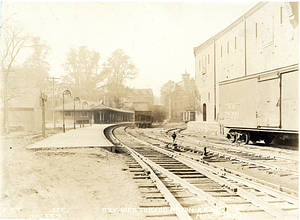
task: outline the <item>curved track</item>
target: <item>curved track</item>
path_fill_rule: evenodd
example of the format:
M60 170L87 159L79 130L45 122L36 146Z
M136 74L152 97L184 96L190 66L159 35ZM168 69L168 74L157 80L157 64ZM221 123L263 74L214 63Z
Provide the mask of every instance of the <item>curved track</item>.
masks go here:
M243 178L234 174L225 173L221 170L203 163L200 163L170 149L165 149L135 138L127 133L121 127L114 130L115 137L111 138L113 142L129 153L136 162L130 161L131 164L139 163L140 178L144 179L151 178L151 184L155 183L157 188L163 197L170 206L167 212L161 213L159 217L166 217L175 213L178 218L187 220L187 216L182 217L180 213L173 210L186 210L182 213L188 214L190 218L197 218L199 219L205 215L209 215L213 218L262 219L297 219L298 211L298 198L280 191ZM178 199L174 189L168 192L165 190L175 186L180 189L185 189L186 197ZM192 200L195 204L190 205ZM164 183L165 187L160 184ZM173 200L177 198L177 202Z
M203 148L206 147L209 151L209 158L206 158L206 161L212 161L219 162L223 160L231 161L233 163L239 163L250 168L264 169L269 172L276 172L280 176L291 176L292 179L298 179L299 175L299 171L298 152L296 151L285 150L281 149L280 152L278 149L272 150L272 148L267 148L266 152L263 148L259 148L257 147L253 149L252 145L243 146L239 146L223 141L213 142L200 140L193 137L186 137L178 132L183 129L178 129L177 132L178 135L176 145L177 143L176 149L185 152L190 152L197 153L203 155ZM170 130L164 131L157 131L139 130L141 135L145 135L153 139L166 143L170 142L170 138L168 134ZM174 128L172 132L175 130Z

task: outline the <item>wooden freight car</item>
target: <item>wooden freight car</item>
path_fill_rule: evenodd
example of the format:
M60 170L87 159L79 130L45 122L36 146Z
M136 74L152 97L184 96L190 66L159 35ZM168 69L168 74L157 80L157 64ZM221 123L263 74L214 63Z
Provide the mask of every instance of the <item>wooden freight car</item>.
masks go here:
M229 130L227 136L233 142L238 141L242 143L255 142L263 139L266 144L270 144L275 139L291 139L298 143L299 123L299 98L298 94L299 82L299 65L294 65L288 67L242 77L225 81L219 83L219 99L220 107L219 112L220 124Z
M135 111L135 125L140 128L149 128L151 125L153 121L153 119L152 112L150 111Z

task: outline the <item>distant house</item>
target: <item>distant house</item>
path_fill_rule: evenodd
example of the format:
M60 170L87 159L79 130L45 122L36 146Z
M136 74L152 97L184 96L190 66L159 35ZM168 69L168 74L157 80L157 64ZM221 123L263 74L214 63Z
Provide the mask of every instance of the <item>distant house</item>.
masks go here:
M149 111L151 110L154 103L154 97L152 89L132 89L132 91L130 95L126 99L124 104L126 108L136 111Z
M195 103L196 87L195 81L192 77L191 79L189 74L185 71L185 72L182 76L182 80L176 83L175 85L175 89L172 93L172 101L171 105L172 113L172 120L179 121L183 120L182 119L182 112L195 107Z
M9 125L11 129L21 129L27 131L41 131L42 127L42 102L40 97L41 93L39 89L35 88L36 89L31 89L17 95L9 100L8 105L8 119Z

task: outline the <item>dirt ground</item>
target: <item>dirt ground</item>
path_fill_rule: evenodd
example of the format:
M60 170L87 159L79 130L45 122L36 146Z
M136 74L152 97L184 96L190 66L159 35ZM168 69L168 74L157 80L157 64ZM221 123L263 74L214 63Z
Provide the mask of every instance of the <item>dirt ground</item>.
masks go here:
M126 164L125 165L126 157L120 154L114 154L104 149L96 148L88 148L70 149L46 151L36 151L26 150L25 147L38 140L20 136L13 137L1 137L1 179L0 218L5 219L90 219L144 219L144 214L140 212L134 212L135 207L138 211L141 196L137 186L134 182Z

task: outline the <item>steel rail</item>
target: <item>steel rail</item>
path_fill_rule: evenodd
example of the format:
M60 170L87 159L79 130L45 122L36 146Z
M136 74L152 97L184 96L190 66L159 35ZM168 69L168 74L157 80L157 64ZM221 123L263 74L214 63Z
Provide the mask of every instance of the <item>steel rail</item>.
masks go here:
M228 184L227 180L222 179L214 174L213 173L214 171L209 170L211 171L205 170L209 168L207 167L203 168L203 164L200 164L195 162L188 158L184 158L184 156L179 155L181 154L171 152L160 148L138 139L126 133L126 134L130 136L136 140L147 145L151 147L159 152L169 155L181 162L202 173L217 182L221 184L225 184L228 187L235 190L237 194L244 198L245 198L250 201L254 204L261 208L268 213L273 216L279 219L283 219L289 217L287 218L292 219L294 217L288 213L272 205L267 202L263 201L240 187L236 186L235 184L229 183Z
M296 205L297 206L299 206L299 200L297 197L286 194L284 194L272 188L263 186L260 184L240 177L233 174L227 173L226 172L225 176L239 183L247 185L249 187L256 189L260 191L263 191L267 193L283 199L286 201L287 201Z
M249 164L251 164L263 167L270 168L274 170L279 171L290 172L297 176L298 175L298 171L293 169L289 169L280 167L281 166L274 165L267 163L263 163L240 157L230 154L222 152L216 151L211 151L210 149L210 152L215 152L213 153L219 154L223 156L231 158L238 161L245 162Z
M141 166L144 170L150 172L149 176L155 184L165 198L169 203L171 210L176 210L175 213L180 220L192 220L191 216L188 214L178 201L167 188L154 172L151 167L146 164L141 158L143 158L143 156L127 146L120 141L114 136L113 132L114 128L111 131L112 138L121 144L120 145L124 147L130 154Z
M293 173L293 175L298 176L299 171L293 169L283 168L280 166L273 165L268 163L263 163L256 161L251 160L227 153L218 151L219 150L210 150L210 152L229 158L239 161L244 162L246 163L255 165L272 169L276 171L280 171L289 172ZM213 146L219 144L209 143ZM195 150L199 147L197 146L191 146L195 148ZM182 141L178 141L180 140L177 141L181 143L179 144L182 144ZM277 158L279 158L278 156ZM207 142L206 143L207 145Z
M226 147L231 150L234 151L241 151L256 155L260 155L268 157L270 157L270 155L266 152L253 152L249 150L245 149L240 149L236 147L231 143L226 146ZM270 158L286 160L291 160L295 162L298 162L298 160L287 157L280 155L276 155L273 157ZM220 144L216 143L209 143L211 146L220 147L224 148L224 146ZM198 140L194 140L194 142L197 142L202 144L206 144L209 142ZM180 140L180 137L178 137L178 142L183 143L184 141L185 140ZM178 133L182 129L176 128L172 130L176 130L175 129L179 130ZM277 153L281 153L279 152L281 151L273 149ZM218 151L211 150L211 152L216 152L221 153ZM288 152L286 153L290 154L293 152ZM258 147L252 146L250 147L254 147L256 148ZM259 150L258 148L257 150Z
M291 194L298 194L298 192L285 187L279 186L281 185L276 185L272 183L261 180L251 176L249 176L243 173L241 173L237 171L233 171L229 169L225 168L226 169L226 170L224 175L231 176L235 178L236 177L240 179L242 179L249 182L249 184L251 183L255 184L257 189L261 191L261 190L265 190L270 189L277 193L278 193L275 189L275 188L279 189L280 187L280 193L282 197L286 198L286 200L290 201L293 203L299 203L298 198L298 197L292 195L288 195ZM214 166L217 169L219 169L219 172L223 172L221 171L225 169L221 166L216 164L211 165L213 166L209 166L212 170ZM290 193L288 194L283 194L282 192L284 191L288 192ZM194 160L194 158L190 157L190 158ZM268 187L267 185L271 186L273 187ZM207 164L209 164L208 161ZM242 177L243 175L243 179Z
M260 180L251 176L237 172L238 171L234 171L233 170L234 174L230 174L231 172L230 170L226 169L226 173L228 176L231 175L234 177L241 176L243 176L243 179L249 183L255 184L256 187L252 186L255 188L261 191L262 190L271 190L277 193L277 192L274 188L280 188L280 191L285 192L283 191L288 192L291 194L298 194L298 192L282 186L273 184L262 180ZM298 197L291 195L280 193L281 197L287 199L285 200L290 201L293 203L299 203L298 201ZM214 164L208 167L214 167L220 170L219 171L215 171L221 173L224 168L224 167ZM188 157L194 160L194 159L199 160L199 158L190 156L186 156ZM272 186L273 188L267 187L267 185ZM255 181L250 181L252 180L254 180L258 183L253 182ZM206 162L206 164L209 164L209 162ZM247 180L247 179L251 179L251 180ZM158 137L154 138L157 139L157 138Z
M245 149L240 149L236 147L235 147L233 143L227 143L226 147L234 151L238 151L238 150L249 153L258 155L262 155L267 157L271 157L270 156L267 152L253 152L249 150ZM293 160L294 162L298 162L298 160L289 158L281 155L277 155L272 158L276 158L284 160ZM212 146L220 147L224 148L224 146L218 143L208 143ZM198 140L194 140L194 142L203 143L207 144L207 142ZM274 149L274 152L279 153L281 152L279 151ZM252 146L250 147L254 147L256 148L258 147ZM290 154L293 152L287 152ZM258 150L260 149L255 149Z
M218 207L218 210L222 210L225 212L228 210L230 213L235 214L236 217L241 217L240 212L237 211L237 210L230 207L225 203L219 200L207 193L181 178L164 168L154 162L148 158L145 157L141 155L141 158L148 164L167 176L169 178L178 183L183 187L187 189L192 193L196 195L200 198L205 200L212 205Z
M255 152L245 149L240 149L231 145L227 145L229 146L225 146L229 149L233 151L242 151L247 153L256 155L260 155L271 158L285 160L291 160L295 162L299 162L295 159L290 158L280 155L275 155L271 157L267 152ZM213 143L212 142L213 146L219 147L223 147L223 148L225 147L220 144L216 143ZM278 153L277 151L276 153Z
M241 213L237 211L237 210L230 207L225 203L219 200L207 193L200 189L183 179L172 173L154 162L148 158L145 157L132 149L128 147L120 141L119 141L121 146L125 147L125 148L131 152L135 152L133 153L139 156L143 161L153 167L157 170L162 173L169 178L178 183L183 187L187 189L192 193L200 198L205 200L212 205L218 207L218 210L228 211L232 214L235 214L236 217L241 217ZM134 137L128 136L138 141L141 141ZM146 142L143 142L147 145L150 145ZM125 133L128 135L126 132Z

